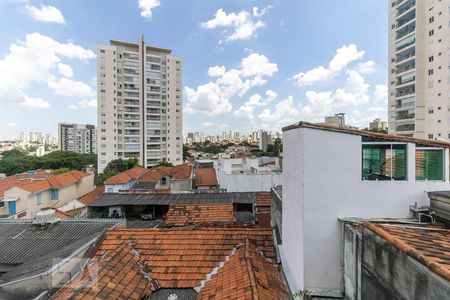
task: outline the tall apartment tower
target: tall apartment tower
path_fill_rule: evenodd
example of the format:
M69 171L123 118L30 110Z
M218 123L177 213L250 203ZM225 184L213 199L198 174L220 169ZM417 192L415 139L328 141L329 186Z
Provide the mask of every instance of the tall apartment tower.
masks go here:
M138 158L140 164L146 167L150 167L162 161L168 161L175 165L183 163L182 152L182 63L180 58L172 55L170 49L145 45L141 35L138 43L132 43L115 40L111 40L109 45L98 45L97 50L98 139L98 167L100 173L111 160L121 158L126 159L134 157Z
M91 153L89 154L97 153L96 150L97 145L95 125L78 124L66 123L58 123L58 149L65 151L72 151L77 153L84 154Z
M450 132L449 57L450 16L448 0L389 0L389 90L388 111L389 133L432 139L450 139Z

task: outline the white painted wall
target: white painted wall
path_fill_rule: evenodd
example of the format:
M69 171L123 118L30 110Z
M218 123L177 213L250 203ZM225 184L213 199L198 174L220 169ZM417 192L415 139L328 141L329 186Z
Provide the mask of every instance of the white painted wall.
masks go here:
M284 131L283 208L283 255L296 285L290 289L315 288L339 289L341 280L340 267L342 251L339 217L362 217L366 218L385 217L406 217L410 215L409 206L416 202L420 205L429 205L427 191L450 190L448 170L446 166L446 181L415 181L415 144L408 144L408 181L361 181L362 157L361 136L306 128ZM448 149L445 156L448 167Z
M228 192L243 192L266 191L270 191L273 186L282 185L282 173L260 174L227 174L222 171L216 171L219 185L221 189L227 189Z
M128 190L137 182L134 180L132 180L124 184L109 185L105 185L105 192L110 193L110 192L114 193L118 193L121 190Z

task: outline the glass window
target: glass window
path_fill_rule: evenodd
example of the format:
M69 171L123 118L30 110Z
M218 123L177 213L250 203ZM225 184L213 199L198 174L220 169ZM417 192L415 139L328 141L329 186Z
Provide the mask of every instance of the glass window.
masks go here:
M362 144L362 180L407 180L406 169L407 163L406 148L406 144Z
M42 193L38 193L37 195L36 193L36 205L40 205L42 202Z
M441 149L416 149L416 168L416 180L444 180L444 151Z
M52 189L51 192L51 200L58 200L59 198L59 190L57 189Z

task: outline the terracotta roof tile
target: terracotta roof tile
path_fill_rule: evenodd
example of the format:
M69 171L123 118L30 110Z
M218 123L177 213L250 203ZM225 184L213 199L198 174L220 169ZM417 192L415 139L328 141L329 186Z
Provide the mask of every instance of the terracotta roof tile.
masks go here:
M255 205L258 206L271 206L271 197L270 192L256 192L255 195Z
M60 219L70 219L72 216L69 214L60 210L56 209L55 212L55 216Z
M108 185L123 184L127 183L132 180L136 180L146 173L150 171L149 170L143 167L139 166L135 166L135 167L120 173L107 179L104 183Z
M80 179L91 175L91 174L75 170L72 170L67 172L60 174L52 176L42 180L32 181L25 184L20 185L20 189L21 188L30 192L38 192L46 190L53 188L61 188L66 186L71 185L79 181Z
M1 198L4 194L4 190L5 191L15 186L19 186L27 184L36 180L41 180L52 176L54 175L50 172L52 171L44 170L38 170L31 173L21 173L6 177L7 178L1 179L0 180L0 196Z
M206 281L204 286L198 295L197 299L227 299L231 300L238 299L288 299L288 295L286 287L282 280L278 267L270 263L256 248L253 243L246 241L245 245L242 245L234 254L230 255L229 260L224 263L223 267L219 269L217 273L212 276L210 281Z
M218 183L215 169L213 168L197 168L195 171L195 185L198 186L218 186Z
M225 204L180 204L170 205L167 215L166 224L168 226L183 226L195 224L212 223L231 223L236 221L234 214L233 203L227 203Z
M158 283L151 278L148 274L148 268L147 263L140 259L139 253L135 249L132 243L123 240L113 251L107 251L98 261L98 271L97 282L92 282L89 274L90 268L96 266L92 262L87 268L70 283L61 289L50 298L53 299L131 299L139 300L146 296L150 295L153 290L159 288Z
M364 222L363 225L395 247L418 261L437 274L450 281L450 230L441 229L436 229L403 227L375 224L374 223Z
M87 206L88 206L96 200L103 194L104 190L104 186L103 185L96 188L92 191L85 194L79 198L78 197L78 201L82 203Z
M171 167L163 166L159 166L151 169L145 174L139 178L139 181L159 181L161 178L166 176L175 179L190 179L192 172L192 166L189 164L183 164Z
M149 274L163 288L193 288L200 285L201 281L231 253L232 249L244 243L247 239L253 242L258 250L262 252L268 259L276 258L272 235L272 230L268 228L209 228L187 229L122 229L107 230L105 238L100 244L96 253L96 257L101 257L111 250L117 249L126 241L130 241L136 251L140 254L141 260L147 261L150 268Z

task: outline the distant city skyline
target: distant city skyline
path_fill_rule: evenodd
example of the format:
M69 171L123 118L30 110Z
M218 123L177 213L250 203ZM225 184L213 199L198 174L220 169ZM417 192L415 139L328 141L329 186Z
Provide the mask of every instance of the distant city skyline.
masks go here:
M34 130L56 134L58 122L89 124L96 125L96 68L95 49L98 44L108 44L110 38L133 42L139 34L143 34L148 44L169 48L183 59L183 132L202 131L217 133L229 129L246 133L259 129L279 131L281 127L302 120L320 122L326 116L345 111L347 124L363 127L376 118L387 119L387 65L388 7L383 1L375 0L359 1L355 0L335 1L248 1L242 2L193 0L184 2L160 1L154 6L139 6L137 1L83 1L69 2L47 1L43 3L31 1L1 1L0 6L0 18L7 31L2 32L0 48L0 136L4 138L16 137L23 131ZM168 26L168 20L176 20L175 26Z

